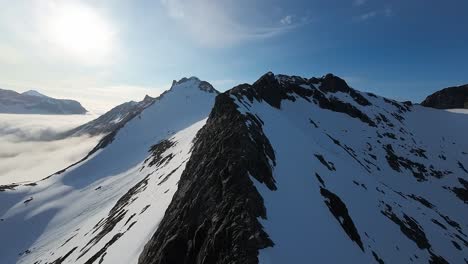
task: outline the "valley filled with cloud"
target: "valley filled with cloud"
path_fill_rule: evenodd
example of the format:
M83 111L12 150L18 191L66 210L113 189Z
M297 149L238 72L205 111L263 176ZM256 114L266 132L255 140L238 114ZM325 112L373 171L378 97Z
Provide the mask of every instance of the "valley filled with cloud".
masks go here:
M85 136L64 138L60 137L61 133L85 123L95 118L95 115L20 115L0 114L0 184L8 184L28 181L35 181L46 177L55 172L68 166L84 157L99 141L100 137L91 137Z

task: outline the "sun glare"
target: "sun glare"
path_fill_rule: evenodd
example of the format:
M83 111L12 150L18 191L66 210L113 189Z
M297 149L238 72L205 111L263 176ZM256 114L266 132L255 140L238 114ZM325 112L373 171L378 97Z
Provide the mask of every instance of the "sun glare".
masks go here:
M50 14L46 19L46 25L47 38L54 44L68 53L81 59L91 60L101 59L110 53L112 46L112 41L114 33L109 23L93 9L82 4L68 2L62 3L53 6Z

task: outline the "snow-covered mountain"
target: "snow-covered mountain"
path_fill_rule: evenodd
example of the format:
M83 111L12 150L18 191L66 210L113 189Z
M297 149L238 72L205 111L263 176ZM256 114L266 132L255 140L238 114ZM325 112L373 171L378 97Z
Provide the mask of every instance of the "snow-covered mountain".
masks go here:
M183 79L102 141L83 161L45 180L26 186L3 186L0 195L0 263L325 263L463 263L468 261L468 209L468 142L465 136L468 126L468 116L395 101L352 89L341 79L330 74L320 78L306 78L268 73L251 85L245 83L219 95L210 85L195 78Z
M73 100L51 98L33 90L27 91L23 93L18 93L14 91L0 89L0 113L23 114L84 114L88 111L78 102Z
M0 251L0 263L90 263L102 260L106 263L135 263L145 243L157 227L158 223L177 188L177 181L189 158L193 139L196 133L204 124L212 107L217 93L214 89L206 91L204 83L194 77L176 82L170 90L159 97L153 103L115 132L107 135L85 160L44 180L28 186L2 186L9 189L0 193L0 232L3 237L16 237L5 245L2 240ZM127 253L123 257L121 246Z
M104 135L110 133L123 126L129 121L142 112L142 111L153 103L155 99L147 95L143 101L138 102L132 101L124 103L115 107L97 118L96 119L64 133L63 137L76 136L85 135L85 134L93 136L96 135Z

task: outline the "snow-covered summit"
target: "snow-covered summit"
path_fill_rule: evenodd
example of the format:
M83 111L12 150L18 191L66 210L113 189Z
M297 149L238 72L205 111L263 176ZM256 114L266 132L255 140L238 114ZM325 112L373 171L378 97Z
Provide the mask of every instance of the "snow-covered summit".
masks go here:
M180 81L173 80L171 87L169 91L171 91L175 89L197 88L203 91L211 93L219 93L211 84L205 81L200 80L198 77L193 76L189 78L185 77L179 80Z

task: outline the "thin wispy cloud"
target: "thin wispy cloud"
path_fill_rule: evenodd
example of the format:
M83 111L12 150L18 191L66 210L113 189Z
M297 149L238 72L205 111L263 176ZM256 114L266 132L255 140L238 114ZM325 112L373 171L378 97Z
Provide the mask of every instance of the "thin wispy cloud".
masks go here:
M384 10L384 12L385 16L389 17L393 15L393 9L390 7L386 7Z
M393 15L393 9L389 6L384 7L386 8L378 7L378 6L375 8L367 11L353 18L356 20L361 21L366 21L375 18L379 16L390 17ZM355 6L357 10L361 10L368 9L368 0L354 0L353 2L353 6ZM378 5L378 3L375 3L375 5Z
M288 16L283 17L280 21L281 24L286 25L291 25L293 22L293 17L290 15L286 15Z
M278 24L260 25L248 24L245 20L237 19L227 7L227 2L223 0L220 1L210 0L190 1L182 0L161 0L161 4L170 18L181 24L183 29L186 29L196 42L205 46L212 47L218 47L240 43L246 41L273 37L291 30L300 25L292 22L292 16L286 16L280 19Z
M360 6L364 5L367 1L368 0L354 0L353 3L354 6Z
M364 21L375 17L377 15L377 11L372 11L361 15L359 18Z
M389 17L393 16L393 9L389 7L386 8L382 10L373 10L362 14L354 18L357 20L360 21L366 21L374 18L381 17Z

